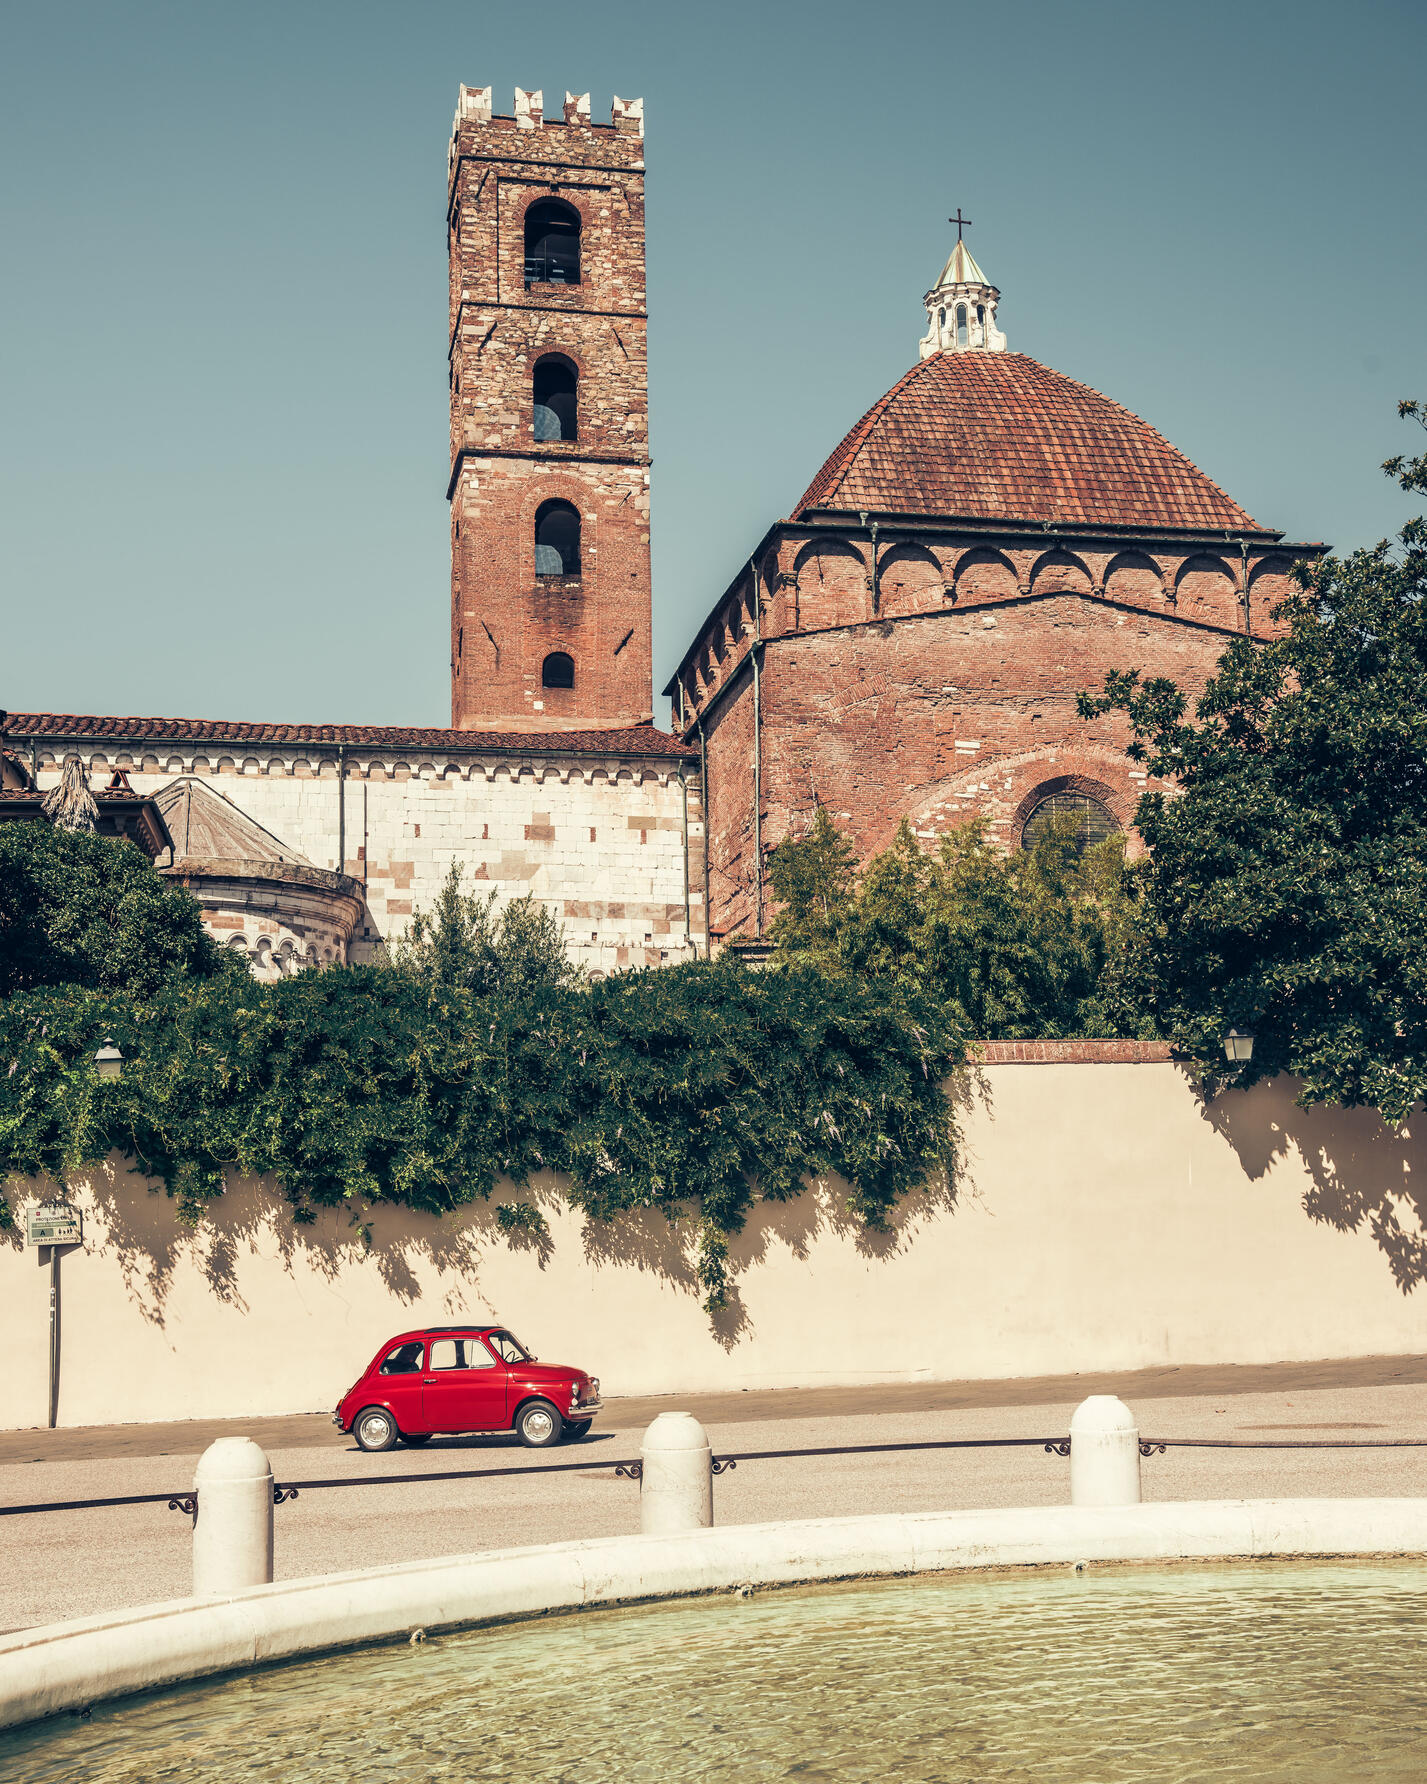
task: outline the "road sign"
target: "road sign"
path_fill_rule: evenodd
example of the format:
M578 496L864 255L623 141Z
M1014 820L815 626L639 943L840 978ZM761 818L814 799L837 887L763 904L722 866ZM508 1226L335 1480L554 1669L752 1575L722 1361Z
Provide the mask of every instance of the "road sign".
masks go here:
M28 1208L26 1216L26 1243L30 1246L47 1246L77 1244L82 1243L82 1219L79 1211L62 1202L49 1202Z

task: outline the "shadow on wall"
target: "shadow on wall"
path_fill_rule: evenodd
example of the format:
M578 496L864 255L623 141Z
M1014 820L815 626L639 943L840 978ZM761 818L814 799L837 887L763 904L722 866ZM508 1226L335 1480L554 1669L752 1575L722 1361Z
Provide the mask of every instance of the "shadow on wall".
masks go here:
M163 1188L115 1156L104 1167L74 1175L70 1188L86 1192L107 1234L96 1249L118 1267L128 1296L144 1320L162 1330L180 1265L197 1269L216 1300L243 1314L250 1311L240 1285L244 1257L254 1252L276 1257L289 1277L335 1282L353 1266L371 1268L397 1304L410 1306L428 1297L433 1271L447 1282L439 1304L447 1318L501 1317L480 1291L483 1260L493 1251L529 1251L543 1272L555 1260L559 1242L546 1233L501 1227L496 1208L504 1200L534 1205L552 1222L566 1205L552 1174L535 1178L525 1190L502 1184L493 1198L442 1218L390 1205L378 1205L359 1223L344 1209L320 1209L311 1223L296 1224L276 1182L233 1176L196 1227L183 1225ZM850 1209L850 1187L836 1178L813 1185L788 1202L758 1201L744 1231L730 1240L731 1283L727 1306L711 1317L711 1333L727 1352L755 1330L738 1291L738 1277L780 1244L803 1260L823 1232L852 1238L863 1256L890 1258L957 1203L957 1180L944 1174L892 1210L886 1232L868 1232ZM696 1258L697 1220L690 1214L671 1224L658 1211L642 1209L609 1224L584 1218L580 1239L585 1265L592 1270L615 1268L649 1273L691 1299L702 1298ZM990 1099L982 1075L970 1070L948 1088L955 1107ZM13 1203L63 1192L64 1186L36 1180L11 1197ZM1 1240L23 1245L19 1222Z
M1406 1295L1427 1279L1427 1125L1427 1116L1420 1115L1401 1129L1390 1129L1372 1108L1347 1109L1324 1105L1303 1109L1290 1100L1291 1079L1261 1083L1246 1092L1228 1092L1202 1107L1205 1120L1231 1144L1249 1178L1256 1181L1295 1150L1311 1180L1302 1200L1309 1218L1345 1233L1367 1229L1387 1260L1399 1289Z

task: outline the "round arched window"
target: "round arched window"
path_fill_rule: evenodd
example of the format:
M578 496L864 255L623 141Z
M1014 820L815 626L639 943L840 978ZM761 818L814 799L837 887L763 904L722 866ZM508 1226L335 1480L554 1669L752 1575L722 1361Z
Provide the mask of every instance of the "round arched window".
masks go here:
M1074 820L1076 827L1071 836L1077 854L1119 832L1121 828L1109 810L1100 800L1086 794L1058 792L1046 797L1035 806L1023 825L1021 841L1024 848L1033 848L1056 820Z
M573 505L563 500L547 500L537 510L535 526L535 568L537 577L579 577L581 573L580 546L580 516Z
M542 667L542 686L546 689L572 689L574 685L574 664L570 654L563 652L553 652L545 658Z

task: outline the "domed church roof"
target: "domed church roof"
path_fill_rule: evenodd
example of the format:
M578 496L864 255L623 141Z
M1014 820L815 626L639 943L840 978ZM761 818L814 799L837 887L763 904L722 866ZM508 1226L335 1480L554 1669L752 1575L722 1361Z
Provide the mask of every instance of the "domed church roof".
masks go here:
M795 519L820 510L1095 526L1266 531L1156 430L1112 400L1023 354L1000 351L932 351L868 411L831 454L794 510Z

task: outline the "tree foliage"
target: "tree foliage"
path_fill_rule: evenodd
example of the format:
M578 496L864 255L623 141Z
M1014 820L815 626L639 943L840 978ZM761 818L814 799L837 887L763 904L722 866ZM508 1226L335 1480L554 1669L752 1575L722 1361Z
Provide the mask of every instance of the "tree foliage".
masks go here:
M1176 684L1127 672L1110 676L1102 696L1080 699L1085 715L1123 709L1134 731L1131 754L1178 787L1142 797L1136 821L1151 850L1144 889L1154 913L1149 957L1165 1019L1176 1041L1203 1064L1209 1088L1289 1072L1300 1078L1304 1103L1371 1104L1390 1122L1401 1122L1427 1089L1427 532L1420 518L1406 525L1397 541L1297 568L1297 587L1275 611L1282 635L1264 644L1236 639L1192 711ZM1223 1059L1222 1036L1233 1025L1255 1034L1252 1063L1235 1071ZM1384 468L1408 490L1427 493L1427 458L1390 460ZM1422 420L1421 405L1403 404L1401 413Z
M173 975L206 977L226 970L225 958L203 928L199 906L185 890L164 881L135 844L36 821L0 824L0 998L48 985L67 984L146 999Z
M392 944L388 961L397 969L439 990L463 988L478 996L520 996L540 986L574 987L583 977L568 957L562 927L547 907L530 895L500 903L497 889L483 895L463 892L461 864L453 861L432 912L417 911L406 937Z
M993 845L980 821L947 832L933 852L924 850L905 821L890 847L860 868L855 852L820 808L806 837L785 841L771 856L771 884L781 906L771 930L780 959L809 963L829 975L867 981L949 1032L989 1039L1135 1036L1155 1033L1150 995L1140 977L1142 915L1121 838L1111 838L1080 853L1074 819L1056 820L1030 848L1007 853Z

